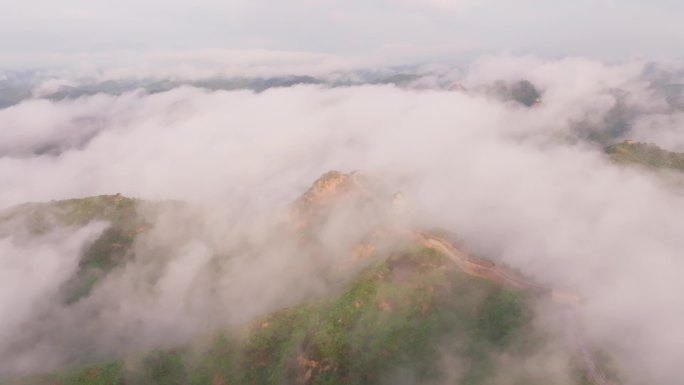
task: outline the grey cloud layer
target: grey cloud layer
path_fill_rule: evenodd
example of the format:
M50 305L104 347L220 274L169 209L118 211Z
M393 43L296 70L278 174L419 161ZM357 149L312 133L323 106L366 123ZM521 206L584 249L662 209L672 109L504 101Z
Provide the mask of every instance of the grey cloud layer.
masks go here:
M572 2L529 0L513 2L498 0L375 0L371 1L301 0L284 1L264 0L253 1L235 0L220 2L212 0L193 1L143 2L121 1L117 2L68 0L57 3L44 0L7 2L0 17L0 49L6 66L14 55L113 52L132 50L138 54L161 50L190 51L215 48L258 48L276 50L298 50L326 53L375 54L380 51L398 49L415 58L427 52L443 57L470 58L481 52L514 52L519 54L566 55L590 55L596 57L673 56L682 44L684 35L678 23L684 11L680 2L666 0L644 1L583 0ZM78 54L74 56L72 64L81 62Z

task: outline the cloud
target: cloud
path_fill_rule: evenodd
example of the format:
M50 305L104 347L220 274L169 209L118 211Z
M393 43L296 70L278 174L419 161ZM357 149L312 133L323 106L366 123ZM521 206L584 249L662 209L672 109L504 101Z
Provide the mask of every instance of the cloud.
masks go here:
M399 0L399 2L412 5L426 6L432 8L439 10L459 10L461 11L473 6L477 5L481 5L488 2L481 0Z
M13 235L0 237L0 308L2 312L0 318L0 338L3 342L0 346L0 356L8 357L18 352L15 349L16 338L26 332L36 320L48 312L58 297L59 289L77 270L80 256L86 246L95 240L107 225L103 223L93 223L76 230L59 229L28 241L18 236L17 228L22 226L17 223L11 223L16 227L11 230ZM6 366L15 366L10 370L19 371L35 367L36 363L31 357L25 360L20 359L8 361ZM9 367L3 367L4 372ZM2 229L4 233L9 229Z
M456 232L470 250L521 269L541 282L579 292L585 302L581 315L588 335L611 350L634 379L674 385L681 379L677 361L682 357L684 310L679 295L683 288L678 274L683 268L679 210L684 207L678 176L672 184L642 170L621 168L606 159L599 146L583 140L578 128L589 123L600 128L618 102L666 132L669 126L658 124L660 115L676 117L673 107L644 76L645 62L607 64L580 58L548 61L532 57L488 57L476 62L458 79L468 90L418 89L373 85L347 87L299 86L263 91L209 91L185 86L155 94L135 92L58 101L32 100L0 111L0 121L11 123L2 143L8 143L0 160L0 207L27 201L56 199L115 192L149 199L174 198L199 206L198 213L159 218L160 228L136 248L141 257L115 274L76 310L58 310L59 318L40 330L59 330L66 341L86 336L104 357L128 349L147 349L172 334L181 339L224 322L239 322L283 304L292 303L327 287L317 279L317 258L302 258L296 244L268 239L288 204L322 173L332 169L362 171L402 190L410 207L408 221L420 228L442 227ZM542 92L542 103L529 109L491 95L487 88L498 80L510 82L529 78ZM351 245L368 227L340 225L332 221L328 245ZM225 270L214 277L208 262L220 250L236 256ZM70 145L85 127L79 123L84 116L98 123L86 142ZM86 329L73 330L74 323L94 309L103 311ZM62 345L47 337L39 347L50 358ZM64 150L50 154L34 152L48 139ZM260 252L240 252L247 241ZM139 277L157 273L152 283ZM205 315L220 308L213 318Z
M72 87L76 85L74 82L64 79L58 79L52 78L41 83L32 90L32 96L38 98L45 97L55 93L62 89L66 87Z
M643 117L636 122L632 137L637 141L641 141L656 144L671 151L684 152L684 113L679 112L668 114L656 114Z
M629 1L601 1L551 2L538 0L510 1L472 0L276 1L272 0L219 2L212 0L190 2L182 0L165 2L151 1L143 3L128 1L117 2L68 0L58 3L42 0L9 3L0 17L0 52L3 56L3 67L10 65L19 56L73 55L77 64L79 55L106 52L113 54L130 51L143 55L155 51L199 51L211 49L232 49L256 48L278 51L306 51L324 54L373 55L387 45L408 44L417 48L413 61L422 59L421 50L432 49L436 51L464 38L469 42L467 49L439 53L442 60L471 59L484 52L548 55L580 55L610 59L640 56L679 57L676 49L681 46L684 36L678 26L682 5L665 0L649 2ZM28 62L33 66L44 63Z
M191 51L175 50L138 52L129 50L110 52L93 52L75 55L60 53L30 53L8 54L4 67L17 70L30 68L42 70L37 74L44 76L60 76L67 79L62 81L84 79L100 81L142 79L146 78L195 80L221 76L263 76L305 74L311 75L367 67L376 63L373 58L357 58L348 56L302 51L285 51L261 49L208 49Z

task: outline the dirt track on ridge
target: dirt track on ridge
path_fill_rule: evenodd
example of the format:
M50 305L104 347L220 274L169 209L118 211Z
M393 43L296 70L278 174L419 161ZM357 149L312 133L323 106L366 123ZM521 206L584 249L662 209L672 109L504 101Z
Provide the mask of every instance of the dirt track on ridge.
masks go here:
M503 285L519 289L530 290L536 293L550 295L553 301L568 306L570 319L568 329L569 338L574 345L576 353L581 360L588 380L595 385L620 385L616 381L609 378L602 369L597 359L581 335L578 321L576 320L574 311L581 302L578 296L568 292L559 291L551 287L538 284L494 263L471 256L458 249L445 239L427 233L407 230L401 231L425 247L438 251L452 259L462 271L470 275L499 283Z

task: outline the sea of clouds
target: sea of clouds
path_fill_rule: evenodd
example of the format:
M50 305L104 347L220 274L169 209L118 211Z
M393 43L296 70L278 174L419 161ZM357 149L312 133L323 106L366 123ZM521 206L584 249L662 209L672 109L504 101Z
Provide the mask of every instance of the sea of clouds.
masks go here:
M62 365L59 351L94 349L107 358L126 348L141 350L183 340L226 322L238 323L321 290L327 283L318 281L312 260L298 258L297 244L264 239L288 206L320 175L328 170L358 171L400 189L410 206L410 222L418 228L444 228L457 233L469 250L516 268L545 284L574 291L583 299L580 315L589 339L611 350L632 379L679 385L684 345L683 224L684 198L680 174L616 166L603 152L604 145L626 139L652 142L671 150L684 150L684 110L681 103L682 66L637 61L606 63L580 58L549 60L533 57L483 57L465 68L421 67L412 80L398 84L303 84L262 90L213 90L184 84L159 93L138 89L57 99L43 98L58 88L79 83L78 77L57 77L41 81L33 95L0 110L0 206L115 193L151 200L172 199L191 203L212 226L209 232L160 226L147 242L176 240L157 279L142 292L136 290L144 271L160 267L141 258L95 290L89 303L63 309L49 300L74 270L79 251L104 227L98 223L28 242L9 236L0 240L0 337L0 373L28 372L39 362L46 367ZM260 253L242 253L219 280L209 285L203 278L216 250L232 250L246 240L260 246ZM494 93L493 84L509 84L526 79L541 92L541 103L529 108ZM359 226L338 226L329 244L349 244L358 236ZM141 253L154 247L138 244ZM50 320L31 318L50 313ZM73 322L90 319L86 327ZM600 142L590 134L602 133Z

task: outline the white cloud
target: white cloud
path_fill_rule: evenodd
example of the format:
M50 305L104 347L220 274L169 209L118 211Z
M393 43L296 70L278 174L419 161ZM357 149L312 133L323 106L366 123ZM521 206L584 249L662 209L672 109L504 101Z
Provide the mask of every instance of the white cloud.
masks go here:
M52 78L45 81L34 87L31 93L33 97L38 98L48 96L55 93L61 89L65 87L72 87L76 85L76 83L72 81L65 79Z
M390 86L363 86L339 88L301 86L263 91L212 92L184 87L152 95L136 92L115 96L96 96L56 102L31 101L0 111L0 121L13 122L3 141L29 150L47 137L70 140L81 116L91 116L101 124L89 142L56 155L0 156L0 206L31 200L46 200L115 192L146 198L175 198L210 205L213 223L220 223L210 235L198 235L186 228L160 228L157 241L140 247L142 258L126 268L94 294L97 300L79 310L86 313L90 306L101 306L103 314L87 331L70 328L82 313L64 313L57 325L63 336L92 338L98 348L116 350L120 335L139 336L126 342L132 348L146 347L179 330L178 338L227 319L235 323L293 298L292 284L308 294L320 289L313 260L295 259L296 245L269 245L263 233L288 204L320 174L331 169L361 170L400 186L416 214L411 220L417 225L447 228L459 234L470 249L513 265L543 282L576 290L586 299L584 316L590 336L614 351L621 363L658 384L677 384L681 377L677 363L684 354L680 326L684 321L684 310L679 295L684 288L677 273L684 269L680 251L684 248L679 213L684 207L680 188L639 170L623 169L609 162L596 147L573 139L575 123L590 120L598 124L616 103L615 88L625 90L629 108L651 115L669 112L643 80L643 62L607 65L582 59L547 61L531 58L483 58L461 80L474 91L409 90ZM475 91L496 79L512 80L531 79L543 91L543 102L530 110ZM234 272L217 281L205 280L207 254L220 244L223 251L242 248L245 238L265 248L260 254L238 253ZM160 271L144 257L154 245L173 247ZM136 292L136 272L167 271L167 277ZM182 305L162 298L185 296L190 299ZM222 308L215 318L204 317L204 310ZM218 297L191 295L211 289ZM48 338L41 347L60 347Z
M94 241L106 226L102 223L92 223L76 231L58 230L28 241L20 239L16 228L11 230L15 234L0 238L0 342L0 356L5 357L13 352L11 342L27 328L37 318L42 317L58 297L59 289L73 274L77 270L80 256L85 246ZM37 363L30 359L26 361L11 362L16 366L14 370L21 370L27 367L33 368ZM21 227L16 222L14 226Z
M359 57L311 52L285 51L254 49L208 49L191 51L154 51L146 52L124 51L80 54L30 53L7 55L4 66L15 70L35 66L36 62L50 67L39 72L43 76L52 76L56 78L48 81L50 86L68 84L79 79L102 81L111 80L125 80L146 78L191 80L204 79L216 76L247 76L252 77L286 75L317 75L340 71L384 65L389 63L374 56Z

